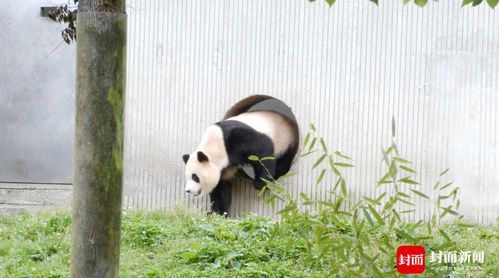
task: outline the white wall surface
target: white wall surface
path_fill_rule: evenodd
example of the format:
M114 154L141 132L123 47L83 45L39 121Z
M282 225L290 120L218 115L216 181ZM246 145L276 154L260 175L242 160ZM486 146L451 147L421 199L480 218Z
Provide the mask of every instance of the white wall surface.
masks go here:
M450 166L448 175L462 191L461 206L466 218L478 222L493 222L499 214L498 94L499 60L499 16L486 6L460 8L458 1L431 2L423 9L390 1L380 1L379 8L367 1L338 1L330 10L322 0L312 4L307 1L157 1L132 0L128 2L129 24L129 49L126 124L125 204L130 207L167 208L176 203L186 203L201 209L206 207L206 199L189 198L183 191L184 181L181 155L193 151L206 126L221 119L226 109L241 98L254 94L270 94L288 103L296 114L305 135L308 123L315 123L332 148L352 156L357 167L346 173L351 194L378 194L375 183L382 176L381 149L390 143L390 129L392 114L397 122L397 140L402 153L415 162L414 166L420 174L421 189L436 198L430 189L441 171ZM254 189L247 185L238 184L234 193L232 214L251 211L264 215L273 215L271 207L264 205ZM296 196L301 192L318 196L325 193L326 185L318 188L313 183L318 174L309 174L310 160L300 160L296 166L301 174L284 185ZM431 210L430 202L418 200L418 214L427 218ZM328 173L329 187L333 177Z
M68 183L72 181L74 121L74 106L76 49L75 45L68 46L62 40L60 33L64 27L47 18L40 16L40 7L68 2L59 0L54 2L31 0L26 1L0 0L0 170L0 182L55 183Z

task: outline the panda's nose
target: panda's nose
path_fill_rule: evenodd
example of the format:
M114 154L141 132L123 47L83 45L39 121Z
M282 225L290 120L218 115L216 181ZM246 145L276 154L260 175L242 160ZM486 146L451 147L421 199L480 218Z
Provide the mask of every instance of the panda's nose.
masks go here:
M191 190L189 189L185 189L186 194L187 193L191 193Z

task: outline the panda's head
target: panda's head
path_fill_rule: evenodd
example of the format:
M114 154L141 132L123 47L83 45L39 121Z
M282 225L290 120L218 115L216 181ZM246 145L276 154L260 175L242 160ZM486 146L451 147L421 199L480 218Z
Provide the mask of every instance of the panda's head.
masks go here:
M186 177L186 181L185 192L198 196L209 193L215 188L218 183L220 179L221 173L220 169L213 164L205 153L201 151L196 151L198 152L191 155L187 154L183 155L183 160L186 165L185 173Z

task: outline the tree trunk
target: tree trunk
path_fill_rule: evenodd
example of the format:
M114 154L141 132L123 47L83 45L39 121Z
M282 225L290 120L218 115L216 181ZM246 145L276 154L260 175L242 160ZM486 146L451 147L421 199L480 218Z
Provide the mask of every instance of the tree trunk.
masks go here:
M123 114L125 99L126 27L125 0L112 1L108 0L80 0L77 22L77 68L75 146L75 164L72 218L71 277L118 277L122 196L123 140L124 135Z

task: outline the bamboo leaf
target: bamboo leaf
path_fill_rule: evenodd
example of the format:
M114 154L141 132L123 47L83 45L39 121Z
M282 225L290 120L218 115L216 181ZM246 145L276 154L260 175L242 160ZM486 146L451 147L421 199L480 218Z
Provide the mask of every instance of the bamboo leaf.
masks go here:
M386 197L386 194L388 193L384 192L376 198L376 201L380 202L383 198L385 195Z
M414 170L410 168L403 165L398 166L405 171L411 173L416 174L418 173Z
M310 151L312 150L317 142L317 137L314 137L314 138L311 143L308 149Z
M399 179L398 182L400 182L413 185L418 185L419 183L415 181L414 181L408 177L404 177L406 178Z
M417 206L413 203L403 199L397 198L397 200L405 204L412 206Z
M303 199L306 201L309 201L310 199L305 193L301 192L300 195L302 198Z
M298 174L297 172L290 172L280 177L279 178L278 180L283 180L289 178Z
M377 222L381 225L384 225L385 223L383 219L375 209L370 205L368 205L368 208L372 215L376 218Z
M375 205L379 205L380 207L381 203L380 202L374 199L368 198L370 197L363 196L362 198L368 202Z
M306 147L310 139L311 134L309 133L307 133L305 138L304 141L304 149Z
M315 125L312 123L310 123L309 126L310 129L315 132L317 131Z
M430 198L428 196L421 192L413 189L411 189L412 192L421 197L429 200Z
M346 163L341 163L337 162L336 164L335 162L335 166L342 167L354 167L354 165Z
M415 4L420 7L424 7L427 3L427 0L414 0Z
M399 157L395 157L392 159L401 163L410 164L412 164L412 162L406 159Z
M261 157L260 161L273 160L274 160L276 159L272 156L267 156L262 158Z
M322 148L324 152L324 153L328 153L328 151L327 147L323 138L320 138L320 143Z
M461 7L463 7L469 4L473 3L474 0L463 0L462 3Z
M438 229L438 232L444 237L447 242L451 242L451 240L449 236L441 229Z
M415 238L403 231L404 230L399 229L395 229L396 234L401 237L407 239L405 240L415 241Z
M444 175L448 172L450 168L447 168L447 169L442 172L441 172L439 176L443 176Z
M366 218L371 227L374 227L375 226L373 221L372 218L371 218L369 213L365 207L362 207L362 209L364 214L365 220Z
M346 197L347 195L347 190L346 183L342 178L340 184L341 184L341 188L342 196Z
M308 153L302 154L300 156L300 157L304 157L309 155L318 151L319 150L315 150L311 151L306 152Z
M499 0L487 0L488 5L493 9L496 7L499 2Z
M320 165L326 157L327 155L328 154L324 154L313 164L312 169L314 169Z
M411 209L413 210L405 210L400 212L400 214L411 213L415 212L415 209Z
M353 160L352 158L343 154L339 151L335 151L334 153L338 156L345 159L349 160Z
M445 189L454 183L452 182L454 181L450 182L446 184L439 189L441 191Z
M337 188L340 184L342 179L342 177L340 177L335 184L334 188L333 186L333 191L331 192L335 193Z
M322 170L316 182L316 184L319 184L323 179L325 175L326 171L326 169L322 169Z
M483 0L474 0L472 6L476 6L480 4Z
M435 191L438 187L439 189L440 183L439 181L437 182L436 183L433 187L433 188Z
M248 160L253 161L258 161L259 159L259 157L255 155L250 155L248 158Z

